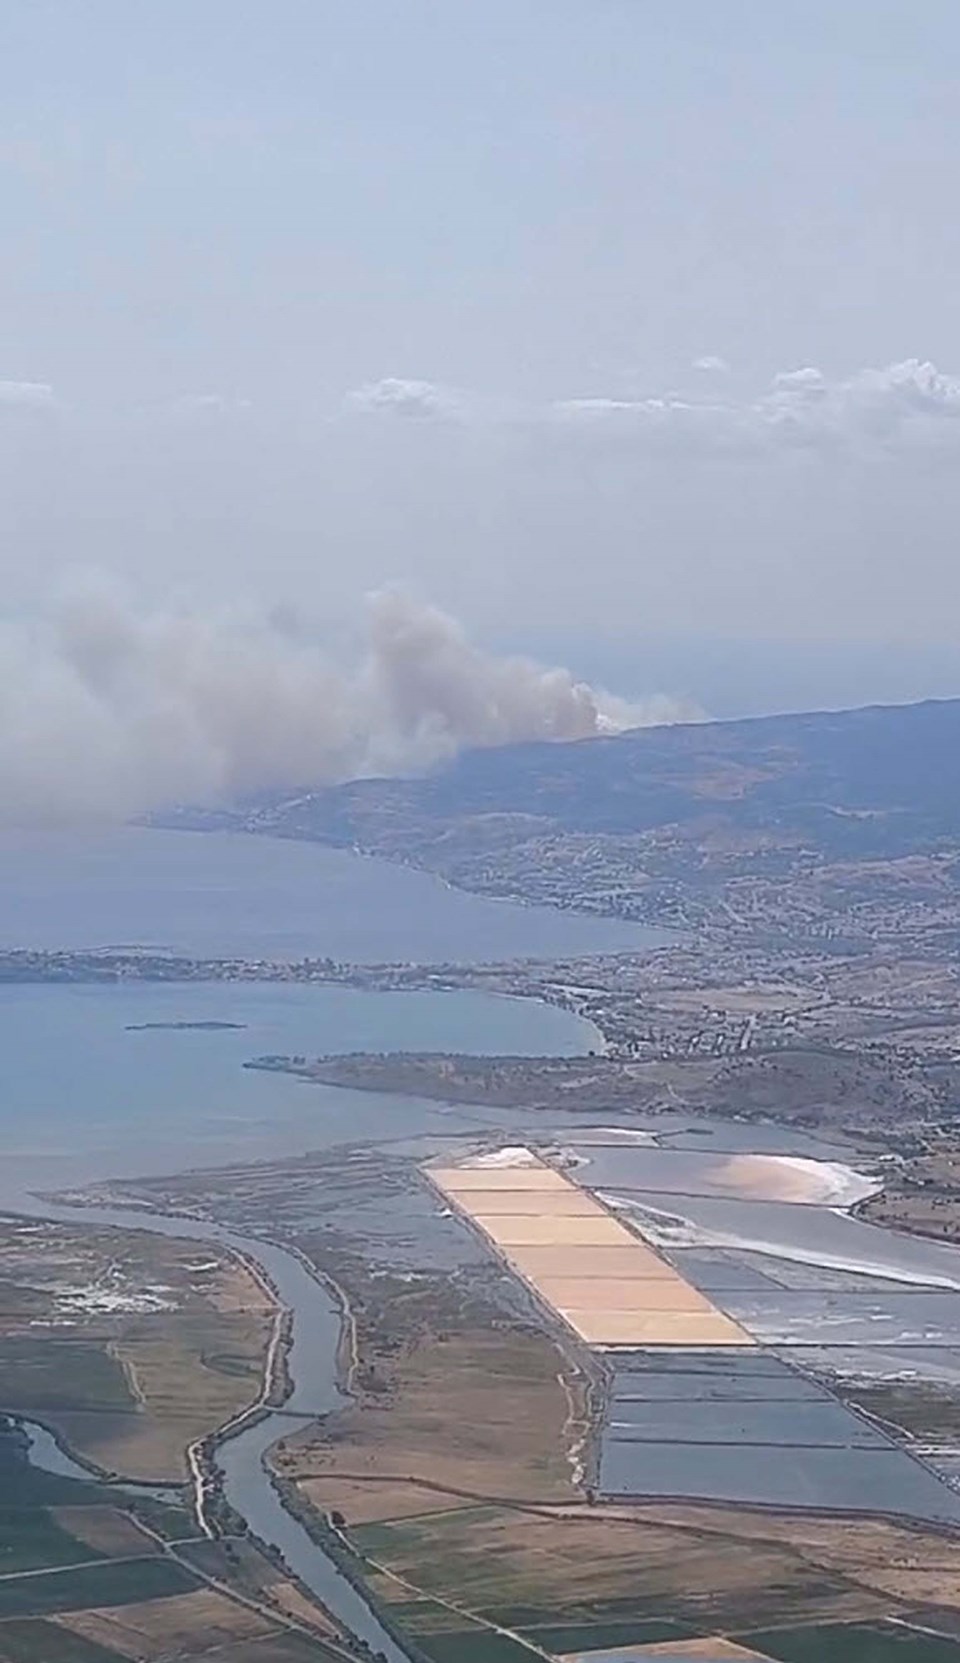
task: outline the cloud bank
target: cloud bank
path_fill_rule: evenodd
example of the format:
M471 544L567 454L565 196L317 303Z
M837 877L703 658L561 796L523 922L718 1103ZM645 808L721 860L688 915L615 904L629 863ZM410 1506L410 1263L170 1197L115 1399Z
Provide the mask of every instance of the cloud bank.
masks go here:
M809 364L778 372L764 389L752 394L734 391L733 369L722 357L707 353L688 366L687 391L653 392L646 396L612 396L604 391L539 401L483 393L423 378L386 376L347 391L337 408L317 417L317 435L331 423L441 427L544 435L562 445L575 442L683 459L769 459L802 453L838 458L943 453L953 456L960 448L960 377L915 357L837 377ZM158 423L201 417L223 421L256 415L254 399L211 391L174 397L152 413ZM0 413L62 414L69 409L75 423L84 424L83 399L63 405L53 387L41 381L0 380ZM141 409L137 400L114 411L117 416Z
M449 615L394 592L377 593L367 602L365 647L351 670L337 667L294 627L279 621L181 611L143 613L104 589L89 586L41 616L8 620L0 627L0 816L9 824L58 823L87 818L121 817L186 801L210 803L269 788L334 782L376 773L423 771L471 746L493 746L521 740L585 738L631 726L697 717L696 708L662 697L632 705L577 681L568 671L483 653Z
M348 393L345 402L346 410L362 414L386 414L414 420L458 420L463 412L460 396L448 388L426 380L386 377L378 381L366 384Z
M344 413L386 418L414 416L430 421L488 424L493 419L600 443L689 457L762 459L804 450L825 455L868 454L960 448L960 378L943 372L931 363L912 358L880 368L866 368L846 378L831 378L812 365L781 372L757 397L665 394L639 398L580 396L514 408L491 417L489 406L466 393L424 381L385 380L367 385L346 397ZM708 354L691 367L716 379L729 375L729 366L720 358Z
M0 408L4 409L48 412L55 409L56 403L52 387L45 383L29 381L7 380L0 379Z

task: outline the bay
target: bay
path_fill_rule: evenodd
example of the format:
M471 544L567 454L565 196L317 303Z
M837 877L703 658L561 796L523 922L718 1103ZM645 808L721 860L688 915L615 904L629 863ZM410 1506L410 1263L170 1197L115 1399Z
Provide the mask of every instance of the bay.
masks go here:
M471 993L372 993L315 985L213 982L181 984L0 984L0 1133L6 1194L27 1184L47 1186L283 1155L344 1139L384 1138L457 1120L439 1107L308 1086L288 1076L248 1072L242 1063L258 1054L400 1049L557 1055L584 1052L599 1042L595 1029L574 1016L540 1004ZM175 954L275 959L325 954L347 962L480 961L653 946L663 935L632 925L464 895L421 873L317 845L228 833L191 833L128 827L79 835L7 836L0 845L0 947L99 948L136 946ZM160 1026L180 1023L233 1024L214 1028Z
M473 993L384 993L292 983L231 983L0 985L0 1144L3 1150L3 1187L74 1184L88 1179L178 1170L233 1161L265 1159L337 1142L398 1137L436 1127L451 1131L466 1118L435 1104L322 1087L279 1073L247 1070L243 1062L264 1053L307 1054L360 1049L464 1050L477 1053L578 1054L598 1043L592 1024L544 1004ZM237 1024L211 1029L140 1026L181 1021Z
M135 946L185 955L296 958L313 954L348 962L472 962L639 950L671 940L666 933L615 919L593 918L552 908L522 906L456 891L425 873L316 844L225 832L197 833L126 827L84 836L48 834L4 838L0 844L0 948L93 948Z

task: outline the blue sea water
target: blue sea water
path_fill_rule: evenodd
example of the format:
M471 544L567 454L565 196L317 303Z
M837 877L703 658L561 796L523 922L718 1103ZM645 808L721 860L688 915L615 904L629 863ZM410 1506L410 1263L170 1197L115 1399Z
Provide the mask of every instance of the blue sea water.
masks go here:
M291 984L0 985L0 1143L4 1173L30 1174L32 1182L73 1182L85 1177L174 1170L228 1160L254 1160L340 1141L404 1136L407 1130L450 1123L453 1111L367 1094L331 1090L283 1074L244 1070L243 1061L262 1053L318 1053L343 1050L433 1049L490 1052L577 1054L596 1042L593 1027L566 1013L540 1004L471 993L379 993ZM129 1024L185 1021L230 1021L243 1027L215 1030L130 1029Z
M73 1183L88 1178L264 1158L344 1139L401 1136L409 1129L449 1124L452 1112L395 1099L327 1090L286 1076L244 1070L243 1061L261 1054L394 1049L573 1054L597 1043L591 1025L545 1005L470 993L368 993L345 988L273 983L128 984L0 985L0 1185ZM263 957L328 953L340 959L481 959L646 942L642 929L475 899L413 872L319 847L240 836L129 829L96 839L22 841L0 847L0 946L146 945L178 952ZM215 1030L139 1028L141 1024L213 1021L240 1025Z
M343 961L474 962L642 949L670 939L665 933L614 919L592 918L552 908L519 906L456 891L425 873L314 844L231 833L193 833L128 827L86 836L45 835L4 839L0 844L0 947L75 948L134 945L192 955L290 958L324 954Z
M380 993L277 982L0 985L0 1204L14 1206L25 1190L58 1189L96 1179L244 1162L352 1142L420 1139L497 1127L498 1111L336 1090L280 1074L243 1069L257 1054L396 1049L576 1055L597 1042L590 1024L542 1004L469 993ZM312 953L347 959L484 959L645 945L644 931L462 897L417 874L309 846L233 837L131 831L96 842L23 844L0 851L0 945L139 945L197 954L275 957ZM957 1523L960 1498L897 1448L875 1447L858 1422L847 1440L833 1404L793 1399L782 1411L765 1396L747 1412L727 1395L687 1392L679 1413L656 1392L638 1406L611 1405L617 1424L603 1440L597 1485L612 1494L714 1495L747 1501L895 1510ZM956 1331L943 1312L948 1295L926 1291L928 1277L960 1286L939 1261L950 1250L887 1237L824 1209L716 1195L716 1155L681 1114L665 1151L590 1143L579 1180L643 1181L651 1191L629 1190L631 1201L663 1219L676 1253L705 1251L702 1236L720 1228L727 1249L807 1267L828 1259L862 1279L864 1239L885 1249L882 1271L913 1291L896 1294L899 1326L887 1336L902 1345L912 1319L939 1326L944 1348L956 1347ZM794 1365L795 1318L810 1324L827 1300L760 1275L715 1296L773 1335ZM844 1288L828 1299L854 1302L835 1334L868 1355L873 1296ZM500 1111L499 1126L513 1140L544 1119L535 1112ZM723 1125L719 1147L751 1146L757 1130ZM258 1447L236 1482L262 1484ZM691 1402L699 1405L696 1442L688 1429ZM177 1023L226 1023L234 1026L176 1028ZM567 1121L561 1133L576 1144L576 1129ZM801 1421L811 1441L797 1447Z

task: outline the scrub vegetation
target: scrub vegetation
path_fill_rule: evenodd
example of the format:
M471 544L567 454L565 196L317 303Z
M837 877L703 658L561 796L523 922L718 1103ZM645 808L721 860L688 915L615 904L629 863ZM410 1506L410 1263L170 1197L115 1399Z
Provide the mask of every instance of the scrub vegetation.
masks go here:
M186 1446L226 1421L258 1397L273 1317L272 1300L249 1271L226 1254L191 1241L129 1231L12 1222L0 1225L0 1270L4 1294L0 1324L0 1410L43 1420L77 1453L111 1475L177 1485L186 1479Z

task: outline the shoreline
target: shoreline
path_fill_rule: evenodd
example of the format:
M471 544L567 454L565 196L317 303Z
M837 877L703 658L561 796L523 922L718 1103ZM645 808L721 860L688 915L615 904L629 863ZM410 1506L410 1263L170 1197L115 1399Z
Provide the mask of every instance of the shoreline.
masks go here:
M258 1399L207 1437L197 1454L210 1476L204 1487L203 1506L209 1513L207 1535L216 1537L229 1530L229 1515L218 1524L213 1511L220 1500L233 1504L218 1482L217 1450L268 1418L274 1405L268 1401L271 1387L276 1388L282 1357L289 1353L281 1347L280 1324L289 1311L267 1266L255 1259L259 1248L274 1250L296 1260L305 1273L336 1302L339 1317L334 1365L339 1391L351 1392L357 1361L357 1334L351 1298L331 1270L317 1268L300 1247L271 1237L245 1236L245 1246L220 1240L220 1245L248 1269L252 1269L278 1306ZM318 1553L325 1555L386 1632L391 1633L390 1615L370 1596L364 1576L365 1556L346 1539L337 1541L338 1534L315 1503L304 1498L276 1468L271 1455L272 1443L284 1437L287 1427L282 1425L262 1451L263 1481L271 1487L285 1513L303 1531ZM919 1535L956 1537L958 1526L886 1508L816 1508L787 1503L737 1502L719 1495L681 1495L630 1495L602 1502L603 1515L618 1507L638 1513L670 1505L695 1506L721 1513L737 1506L750 1513L787 1518L817 1517L862 1522L873 1520L903 1524ZM242 1233L189 1213L153 1204L145 1211L139 1207L129 1222L131 1228L149 1231L153 1219L176 1225L176 1235L207 1240L212 1232ZM342 1624L344 1619L307 1584L311 1601ZM272 1558L271 1538L250 1523L251 1535ZM559 1517L563 1504L538 1503L529 1510ZM413 1660L419 1655L406 1638L392 1633L393 1642ZM92 1205L116 1208L123 1194L100 1196ZM304 1411L304 1421L324 1421L332 1410L324 1414ZM590 1499L586 1496L576 1515L589 1518ZM589 1450L590 1431L579 1453ZM295 1581L297 1572L285 1564Z
M597 1053L609 1055L612 1043L586 1002L553 992L549 981L535 979L530 986L507 985L524 975L523 964L548 968L556 959L450 963L374 962L334 962L321 959L282 959L200 958L135 951L55 949L0 949L0 986L126 986L283 985L345 988L364 993L454 995L469 993L520 1003L534 1003L572 1015L593 1033ZM247 1023L186 1019L124 1024L125 1032L242 1031ZM601 961L624 957L621 950L592 956Z

